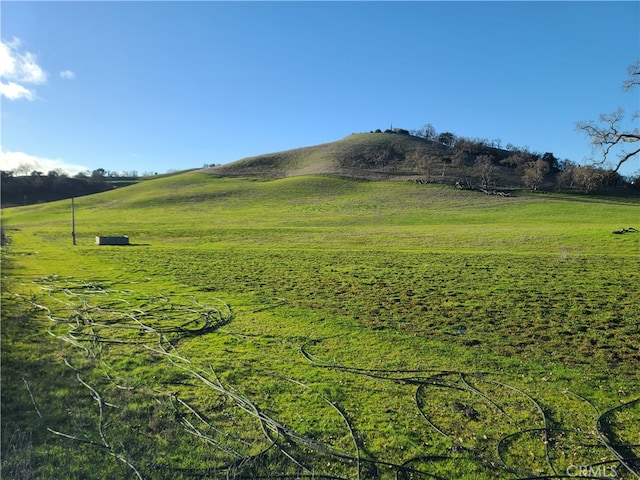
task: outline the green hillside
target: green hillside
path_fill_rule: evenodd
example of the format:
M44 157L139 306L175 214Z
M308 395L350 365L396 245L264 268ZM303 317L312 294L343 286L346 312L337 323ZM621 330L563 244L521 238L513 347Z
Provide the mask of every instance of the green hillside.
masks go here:
M313 174L319 174L371 180L399 180L443 184L465 189L482 190L486 193L503 194L512 189L581 191L585 192L604 191L618 191L624 195L637 194L640 183L610 170L588 166L580 166L569 160L556 158L552 152L538 153L509 145L506 149L498 148L484 139L468 139L445 132L432 139L412 135L406 130L396 129L383 132L353 134L335 142L245 158L231 163L204 169L205 172L225 177L280 178Z
M337 141L319 145L251 157L211 168L204 171L223 176L235 176L277 178L313 174L326 174L374 180L393 179L418 179L424 176L419 164L428 159L433 168L432 177L439 177L440 182L453 184L457 180L464 180L466 176L476 176L470 154L489 154L494 155L496 163L510 155L508 151L483 146L468 152L470 158L458 165L452 165L453 149L444 147L435 142L406 134L388 133L365 133L353 134ZM502 167L498 176L503 182L517 184L515 172L511 169Z
M515 194L508 197L488 196L476 192L435 185L426 185L407 182L374 182L327 176L304 176L281 179L248 179L220 178L202 173L189 173L145 182L122 189L76 199L76 229L79 239L91 243L95 235L129 234L134 241L167 243L174 236L201 244L225 235L231 227L250 230L268 228L278 229L293 227L317 231L342 227L374 229L369 245L375 245L375 231L395 230L401 235L404 227L423 232L438 244L427 244L411 233L415 248L458 248L472 237L489 248L511 248L512 243L523 249L538 251L544 248L560 247L578 237L582 249L596 249L611 241L610 231L637 223L638 197L595 197L573 194ZM70 235L70 201L61 202L4 211L4 226L10 230L17 217L30 226L29 234L62 239ZM549 230L549 235L538 237L547 243L528 245L522 240L541 230ZM498 240L483 233L508 229L511 233Z
M640 232L613 234L618 229L640 228L640 199L636 196L516 192L501 197L439 184L408 181L374 181L329 173L308 175L249 175L250 167L225 176L217 169L176 175L75 199L76 247L71 242L71 204L69 200L3 210L2 223L10 241L2 250L2 478L173 479L212 478L452 479L555 478L590 471L592 477L636 478L640 468L640 351L634 339L640 336L637 307L640 302ZM351 138L266 162L283 172L317 166L355 140ZM129 235L131 246L95 246L95 235Z
M359 174L363 176L372 174L376 171L380 174L401 169L408 174L412 169L406 165L406 158L418 148L426 148L431 152L436 152L437 148L430 142L414 137L389 133L379 133L377 134L354 134L337 141L319 145L241 159L235 162L215 167L208 171L222 175L282 177L309 174ZM386 163L380 158L386 150L393 149Z

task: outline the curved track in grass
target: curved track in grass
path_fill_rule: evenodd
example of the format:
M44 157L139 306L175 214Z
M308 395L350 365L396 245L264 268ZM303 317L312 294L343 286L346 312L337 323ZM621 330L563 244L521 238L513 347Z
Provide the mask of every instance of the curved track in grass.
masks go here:
M302 379L283 376L278 380L301 388L309 394L308 408L323 408L340 421L344 443L337 446L317 435L301 432L261 408L258 401L241 392L238 387L221 380L221 373L209 365L196 364L181 351L181 342L213 334L233 320L233 311L225 302L211 298L206 304L192 297L145 296L134 291L116 288L114 283L50 277L39 282L45 298L28 300L49 319L48 333L60 341L63 363L75 373L76 380L93 402L93 413L83 420L83 432L71 432L48 424L46 410L24 380L36 411L51 434L100 449L126 465L135 477L143 479L153 471L195 478L302 478L351 479L386 478L392 474L396 479L457 478L446 474L447 466L483 473L486 477L515 478L566 478L568 452L579 447L597 452L598 462L581 458L581 465L594 471L605 462L618 467L619 478L640 478L636 444L622 439L621 429L640 405L640 398L601 413L584 397L574 396L595 412L593 423L573 430L558 428L549 414L551 406L512 384L485 373L363 368L324 361L321 353L312 351L322 346L323 339L308 340L298 347L302 362L313 369L330 370L344 377L362 377L414 388L414 406L421 419L414 427L430 429L444 439L445 451L427 451L399 462L371 455L364 443L355 414ZM119 412L139 408L126 395L181 431L170 430L181 443L187 435L216 453L196 462L206 466L190 467L178 461L155 461L151 465L138 455L128 452L113 423ZM166 378L150 377L159 363L166 365ZM523 460L522 451L536 452L536 461ZM314 411L299 412L314 419ZM213 403L203 405L203 394Z

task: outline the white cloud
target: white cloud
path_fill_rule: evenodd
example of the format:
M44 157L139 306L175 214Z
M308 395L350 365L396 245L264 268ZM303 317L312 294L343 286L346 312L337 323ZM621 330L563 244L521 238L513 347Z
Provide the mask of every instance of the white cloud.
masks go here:
M1 82L0 95L12 100L23 98L31 100L35 99L35 91L22 84L33 84L37 85L46 83L47 79L47 73L38 65L36 57L33 53L22 50L20 39L15 38L8 42L4 42L0 41L0 78Z
M54 159L34 156L23 152L5 152L0 149L0 170L7 171L14 171L19 170L21 174L27 174L34 170L42 172L45 174L53 170L61 170L70 175L74 175L80 172L92 170L86 166L69 163L61 159Z
M3 96L11 100L13 100L21 98L25 98L32 101L35 95L34 91L28 89L23 86L13 82L3 83L5 82L0 81L0 96Z
M64 79L74 79L75 77L75 72L74 72L70 70L65 70L60 72L60 77Z

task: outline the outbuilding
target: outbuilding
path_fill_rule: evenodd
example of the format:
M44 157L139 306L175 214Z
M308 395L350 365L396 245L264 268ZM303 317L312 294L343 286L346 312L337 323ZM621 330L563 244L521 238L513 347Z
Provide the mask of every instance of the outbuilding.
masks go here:
M96 236L95 241L96 245L129 245L129 236Z

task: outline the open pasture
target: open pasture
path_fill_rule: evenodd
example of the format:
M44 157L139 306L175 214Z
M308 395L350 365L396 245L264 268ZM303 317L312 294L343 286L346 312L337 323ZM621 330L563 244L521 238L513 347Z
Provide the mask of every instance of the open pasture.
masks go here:
M640 234L613 235L611 231L640 224L640 199L554 194L494 196L412 183L358 181L317 176L273 180L225 179L196 173L145 182L113 192L76 199L77 246L71 247L69 201L4 211L3 224L12 240L3 255L2 384L2 474L8 478L236 478L453 479L599 477L637 478L640 471L640 326ZM94 235L128 234L133 246L95 247Z

